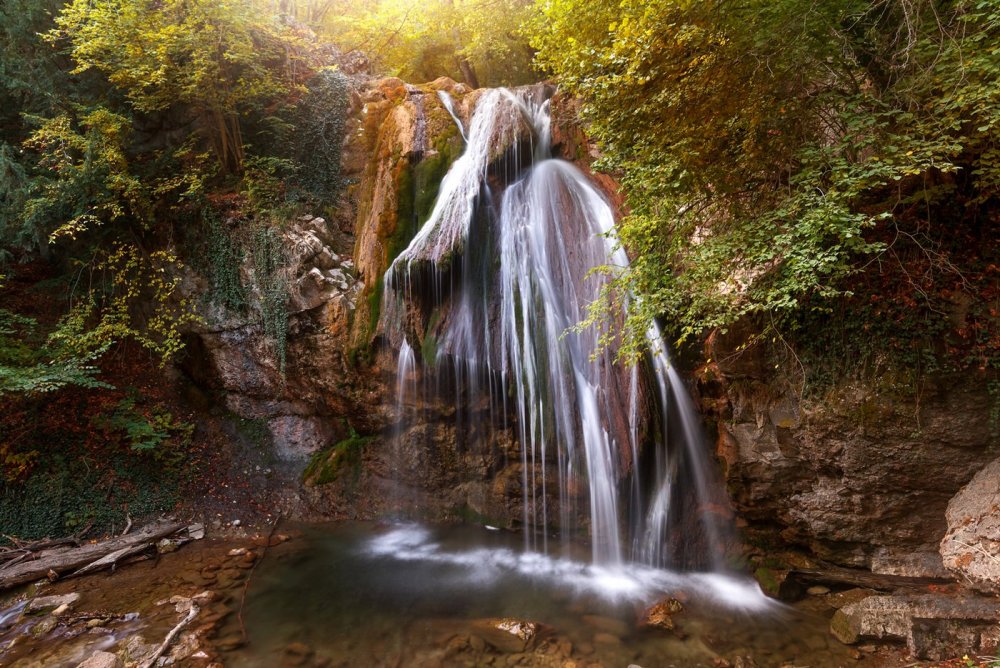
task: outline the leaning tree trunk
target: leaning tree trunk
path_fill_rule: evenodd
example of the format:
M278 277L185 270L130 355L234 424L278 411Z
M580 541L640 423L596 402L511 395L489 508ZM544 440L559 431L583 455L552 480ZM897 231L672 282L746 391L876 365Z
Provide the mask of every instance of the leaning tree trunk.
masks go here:
M470 61L464 56L457 56L458 64L464 80L471 88L476 89L480 87L479 81L474 67Z

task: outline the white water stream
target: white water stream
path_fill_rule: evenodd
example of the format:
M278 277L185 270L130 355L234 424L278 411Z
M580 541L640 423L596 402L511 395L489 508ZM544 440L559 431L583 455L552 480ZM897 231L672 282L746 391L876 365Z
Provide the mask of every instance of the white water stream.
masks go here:
M649 355L643 368L626 369L614 362L615 350L600 350L598 329L571 330L586 317L587 306L597 299L607 279L593 269L607 265L627 266L628 258L614 237L615 212L600 191L573 164L549 157L551 137L548 100L538 100L538 88L488 90L478 98L466 132L451 100L444 92L439 96L466 139L466 150L445 175L431 216L385 274L387 312L398 318L401 303L429 293L434 306L449 302L427 370L430 374L454 373L454 387L464 387L467 404L485 399L503 415L503 424L513 428L520 445L526 546L540 553L550 553L548 527L572 527L577 516L587 516L594 564L613 568L627 562L721 571L727 526L711 508L718 508L697 413L680 377L671 363L659 328L648 331ZM409 344L403 343L399 361L399 402L402 407L416 360ZM577 499L585 497L588 509L576 508ZM489 174L503 164L501 178Z

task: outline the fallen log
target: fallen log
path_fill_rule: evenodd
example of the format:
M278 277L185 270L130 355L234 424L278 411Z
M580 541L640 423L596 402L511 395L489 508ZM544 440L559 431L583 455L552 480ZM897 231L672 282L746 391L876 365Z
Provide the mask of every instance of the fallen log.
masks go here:
M932 585L946 585L954 582L953 579L926 577L915 577L872 573L866 570L845 568L832 565L825 565L819 569L794 569L789 572L786 583L799 585L803 587L815 584L869 589L880 591L894 591L900 589L917 589Z
M81 574L113 566L118 560L132 555L148 547L154 546L157 540L174 534L187 527L187 522L159 521L129 535L113 537L103 541L72 548L63 547L38 552L0 571L0 591L48 577Z

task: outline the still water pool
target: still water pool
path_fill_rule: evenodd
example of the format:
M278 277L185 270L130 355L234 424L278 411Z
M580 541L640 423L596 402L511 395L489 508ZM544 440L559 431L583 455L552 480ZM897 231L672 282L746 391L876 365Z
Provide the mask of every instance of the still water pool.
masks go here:
M301 538L270 549L254 571L242 617L250 643L226 655L226 665L256 667L287 665L346 666L589 666L658 668L672 666L857 666L847 649L828 635L828 619L791 609L764 596L752 580L739 576L675 573L633 564L595 568L570 548L557 557L524 551L520 535L478 527L437 527L356 523L300 526ZM674 629L642 627L645 609L667 597L679 601L681 609L670 616ZM239 620L230 620L231 632Z

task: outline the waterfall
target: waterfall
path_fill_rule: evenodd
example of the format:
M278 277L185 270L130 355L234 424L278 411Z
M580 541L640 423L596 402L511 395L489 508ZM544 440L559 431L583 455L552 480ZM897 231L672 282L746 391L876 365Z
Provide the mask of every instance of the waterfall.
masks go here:
M594 563L613 565L632 560L650 564L719 569L726 530L712 509L717 507L697 414L672 363L657 325L645 334L650 346L647 363L629 369L614 363L615 351L601 344L598 328L572 329L586 317L587 306L599 298L608 278L591 270L610 264L626 268L629 260L614 236L614 209L586 175L570 163L550 157L551 131L549 105L536 88L485 90L475 103L467 135L448 95L439 97L467 141L465 151L446 174L430 217L386 272L386 317L391 317L403 341L398 364L400 393L407 391L419 338L434 343L433 360L424 355L428 375L447 379L457 404L487 406L495 421L514 432L519 444L524 533L527 547L549 553L551 528L559 527L566 542L574 529L588 529ZM408 332L402 332L406 302L414 313L436 313ZM460 425L459 434L473 431Z

